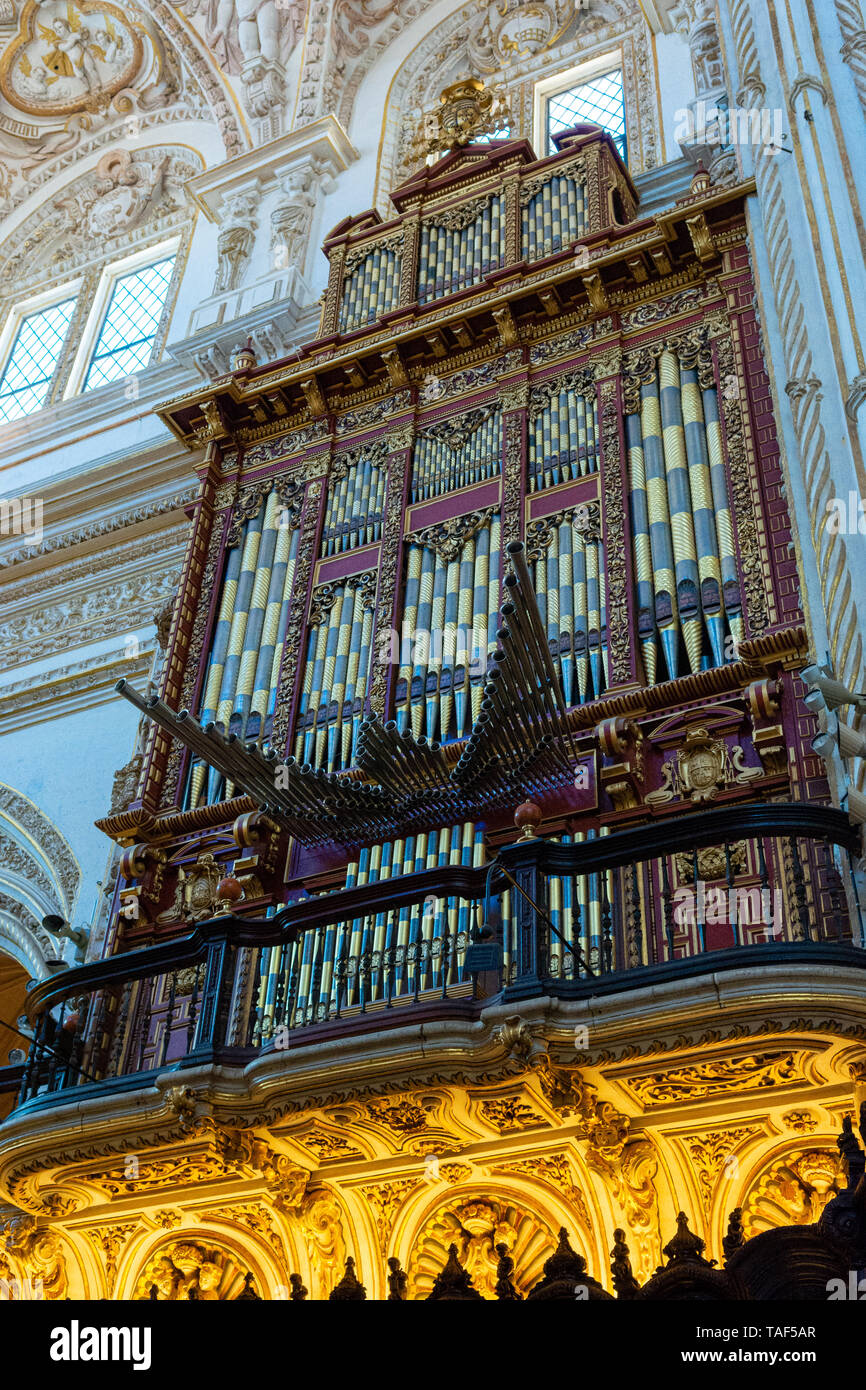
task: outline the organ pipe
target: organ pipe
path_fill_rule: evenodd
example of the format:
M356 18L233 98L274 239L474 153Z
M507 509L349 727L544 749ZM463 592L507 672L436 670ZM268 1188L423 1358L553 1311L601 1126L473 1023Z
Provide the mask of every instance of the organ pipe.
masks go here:
M326 506L320 555L326 557L380 540L386 488L386 472L381 458L374 458L368 455L336 469L331 479Z
M675 352L663 351L654 375L640 384L640 411L626 415L634 557L638 595L638 627L648 684L658 679L657 635L670 679L681 674L683 653L692 673L725 663L725 641L729 633L738 641L743 635L742 608L715 386L700 387L697 369L681 363Z
M302 688L294 736L294 755L298 762L333 772L350 766L354 760L367 691L373 633L375 586L375 572L350 577L340 584L323 585L314 591Z
M299 530L273 488L256 514L246 522L238 542L229 548L199 716L202 726L214 721L219 727L266 747L276 704L278 681L298 549ZM232 785L198 758L192 762L186 801L190 808L232 795Z
M522 257L527 260L537 260L556 253L587 234L586 199L586 186L569 176L554 175L545 181L537 191L535 182L522 192L521 229Z
M414 447L411 489L412 503L429 499L498 476L501 470L501 412L496 410L481 412L482 417L475 428L456 429L452 424L432 426L418 435Z
M530 558L534 560L534 584L539 612L567 705L575 705L599 698L608 685L607 622L604 586L605 559L598 518L598 503L572 508L531 524L527 536Z
M364 326L397 307L399 296L400 268L398 252L392 247L377 246L344 278L339 324L340 333L347 333Z
M332 1017L345 1010L360 1010L442 989L461 981L463 958L472 930L482 925L482 901L464 902L457 898L428 898L420 902L309 930L288 946L263 951L257 1006L262 1038L269 1037L280 1014L276 1001L283 998L291 1015L284 1020L292 1027ZM471 821L382 842L363 848L347 867L344 888L382 882L445 865L482 866L486 860L483 829Z
M465 736L480 712L488 654L491 649L499 602L500 520L497 513L461 542L451 537L443 546L410 536L408 547L406 597L396 698L398 727L440 742Z
M503 194L487 200L472 221L460 226L471 212L462 209L460 215L450 218L451 226L444 220L426 220L422 223L419 252L418 299L420 304L451 294L477 283L504 263L504 226L505 202Z
M529 491L537 491L598 472L598 448L595 395L588 397L572 385L565 384L545 389L541 400L531 407L528 433Z

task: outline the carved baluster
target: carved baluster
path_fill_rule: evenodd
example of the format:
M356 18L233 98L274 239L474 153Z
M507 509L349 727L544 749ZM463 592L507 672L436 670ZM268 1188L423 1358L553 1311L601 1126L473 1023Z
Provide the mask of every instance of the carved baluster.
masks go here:
M304 1020L297 1015L297 998L299 989L302 957L303 935L297 938L292 957L291 966L288 978L284 1017L283 1021L288 1028L300 1026Z
M47 1088L49 1092L53 1091L58 1066L60 1058L60 1044L68 1001L64 999L61 1006L59 1019L57 1023L52 1044L47 1080Z
M580 959L585 960L589 964L589 937L585 943L581 936L584 928L581 917L580 902L580 874L575 874L571 882L571 901L574 905L571 909L571 942L580 954L574 968L580 975ZM584 979L588 978L584 971Z
M262 964L265 952L265 948L259 946L256 950L256 962L251 997L253 1005L250 1010L246 1042L251 1046L260 1047L262 1042L265 1002L263 995L264 978L262 968ZM274 949L274 958L278 960L278 948Z
M64 1086L80 1084L82 1080L89 1079L82 1076L82 1062L86 1032L86 1026L91 1000L82 998L79 1003L76 1013L75 1027L72 1039L69 1061L64 1079Z
M131 980L124 983L119 1013L114 1025L110 1053L106 1066L106 1077L120 1075L120 1068L123 1051L126 1040L133 986Z
M791 878L793 885L796 908L799 925L798 939L807 940L813 940L813 935L808 910L808 903L805 883L804 862L796 838L790 836L787 841L791 858Z
M703 954L706 950L706 923L697 916L702 902L702 895L699 888L701 884L698 851L694 848L692 854L693 888L696 906L696 926L698 937L699 952Z
M726 882L728 890L728 902L733 902L732 891L734 887L734 877L730 844L726 841L724 846L726 871ZM735 912L731 915L733 919L732 923L735 947L742 944L738 914ZM763 859L763 848L759 839L759 851Z
M416 934L416 938L410 947L410 959L413 963L413 994L414 1002L418 1001L421 990L422 973L424 964L424 942L419 929ZM423 910L419 907L418 912Z
M188 1022L186 1034L186 1048L187 1054L192 1048L196 1024L202 964L198 963L194 968L192 988L188 1009Z
M273 1016L269 1036L280 1026L285 1026L288 1022L286 1009L289 978L289 962L292 951L292 946L279 948L276 966L276 972L277 976ZM264 1034L266 1016L263 1011L263 1040L268 1041Z
M321 986L324 964L325 934L324 928L317 928L314 943L314 954L310 977L309 994L306 1012L307 1022L315 1022L325 1017L327 1012L325 1002L320 1002Z
M346 924L342 924L340 929L342 938L338 957L335 963L334 974L333 994L335 1001L334 1017L338 1020L341 1016L342 1003L344 996L344 992L347 988L348 966L349 933Z
M174 1015L177 985L177 970L171 973L165 1022L161 1047L159 1051L160 1060L157 1065L164 1066L166 1062L174 1020ZM154 1059L156 1063L156 1053Z
M762 900L762 908L764 904L771 905L772 901L770 896L769 879L764 847L763 839L759 837L757 843ZM772 908L768 907L768 917L770 914Z
M40 1068L38 1064L43 1050L43 1041L46 1029L47 1014L41 1014L38 1020L28 1053L19 1096L19 1104L23 1103L31 1094L35 1094L38 1088Z
M612 915L611 904L608 891L608 876L607 871L602 871L600 875L601 891L602 923L602 973L610 973L612 969L613 957L612 922Z
M630 870L630 889L626 923L629 943L629 965L638 969L643 964L644 944L643 919L641 912L640 892L637 866L636 862L632 862Z
M144 1067L144 1058L149 1037L150 1026L152 1017L152 1006L154 983L153 978L147 978L141 982L143 1001L143 1007L139 1012L139 1041L136 1071L142 1071Z
M675 959L673 920L673 907L671 899L671 891L667 860L665 855L661 859L662 896L665 930L669 960Z

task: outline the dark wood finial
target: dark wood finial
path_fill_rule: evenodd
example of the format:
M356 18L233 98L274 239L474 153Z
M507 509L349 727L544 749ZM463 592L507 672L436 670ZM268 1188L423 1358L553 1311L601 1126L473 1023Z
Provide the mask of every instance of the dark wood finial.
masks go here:
M387 1301L406 1301L407 1295L408 1275L402 1270L400 1262L396 1257L390 1257L387 1262L389 1270L388 1281L389 1292Z
M367 1299L366 1288L359 1282L355 1274L355 1260L349 1256L346 1261L345 1272L342 1278L329 1295L329 1301L362 1301Z
M689 1230L688 1217L683 1211L677 1215L677 1233L662 1251L671 1265L684 1262L697 1263L711 1268L717 1261L709 1261L704 1258L702 1253L705 1247L705 1241Z
M522 1301L522 1296L517 1290L511 1278L515 1267L515 1263L509 1252L507 1244L501 1242L494 1247L499 1257L497 1267L497 1280L495 1288L496 1298L502 1300Z
M614 1231L614 1246L611 1252L611 1269L613 1286L618 1298L623 1299L633 1298L641 1287L634 1275L631 1264L629 1247L626 1241L626 1232L620 1228Z
M450 1244L447 1261L442 1271L436 1278L433 1288L426 1301L484 1301L482 1295L474 1288L472 1279L468 1271L460 1264L456 1244Z

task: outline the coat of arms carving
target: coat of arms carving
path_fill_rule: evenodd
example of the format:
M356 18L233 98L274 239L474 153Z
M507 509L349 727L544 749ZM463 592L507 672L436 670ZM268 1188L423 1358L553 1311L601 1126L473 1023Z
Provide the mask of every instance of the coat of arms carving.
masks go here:
M647 795L645 799L647 804L663 804L672 800L689 798L695 802L712 800L724 787L745 783L763 775L762 767L750 768L745 765L743 749L738 745L731 747L722 739L713 738L705 728L693 728L688 731L683 744L662 768L663 782L661 787Z

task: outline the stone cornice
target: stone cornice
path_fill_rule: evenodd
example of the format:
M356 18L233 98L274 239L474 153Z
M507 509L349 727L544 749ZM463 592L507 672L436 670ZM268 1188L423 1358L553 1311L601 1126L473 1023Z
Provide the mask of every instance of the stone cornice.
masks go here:
M185 186L189 198L213 222L220 222L224 203L235 196L250 191L260 194L300 168L314 162L331 176L344 170L359 157L341 124L331 113L194 176Z
M36 722L68 715L82 709L90 710L99 704L117 700L114 687L121 675L144 682L149 673L154 651L153 645L142 644L138 658L128 658L122 650L83 659L60 667L52 671L13 682L0 689L0 736L18 728L30 728Z

